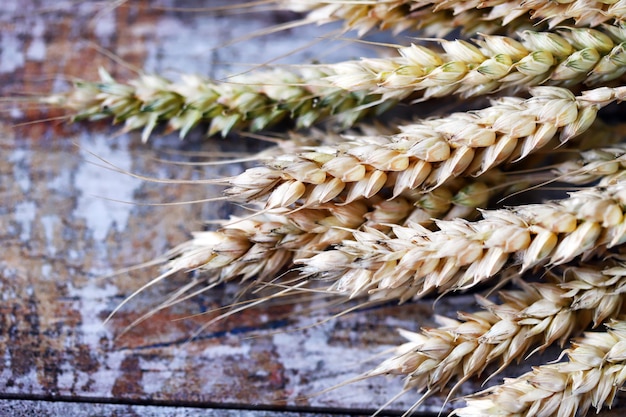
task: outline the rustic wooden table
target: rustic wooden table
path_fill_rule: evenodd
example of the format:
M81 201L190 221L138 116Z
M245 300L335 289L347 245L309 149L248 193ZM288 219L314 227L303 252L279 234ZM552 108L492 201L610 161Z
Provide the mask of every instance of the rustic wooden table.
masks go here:
M366 360L402 341L395 328L413 329L429 323L433 301L377 307L310 327L337 312L317 302L262 306L211 326L192 340L188 338L211 316L199 315L233 300L237 288L227 285L159 313L122 335L122 329L188 280L183 274L156 285L137 296L104 326L102 321L127 296L159 273L154 267L108 277L111 272L151 259L186 239L206 221L223 218L233 209L223 203L153 206L144 203L184 201L219 195L219 189L204 186L155 184L104 169L92 153L134 173L161 178L189 179L224 176L240 171L240 166L194 168L164 163L158 159L194 160L186 151L249 151L257 147L253 140L204 142L196 131L187 143L167 135L158 136L148 146L141 143L138 134L118 135L115 128L50 121L24 125L18 123L58 116L36 106L3 102L0 120L0 241L2 245L0 263L0 416L122 416L279 415L370 414L402 389L402 380L379 378L358 382L316 397L310 394L341 383L369 369L378 362ZM236 69L235 63L270 61L329 32L326 28L306 27L248 40L224 48L219 45L292 17L281 13L231 14L176 9L221 4L216 1L130 0L110 9L107 2L38 0L3 0L0 4L0 91L3 96L22 97L66 89L72 76L96 80L99 65L121 78L133 77L133 67L175 76L182 71L218 78ZM311 61L322 49L326 60L345 55L345 50L315 47L288 56L279 62ZM459 296L452 305L442 301L437 307L439 314L473 307L472 296ZM390 413L403 413L418 397L409 393L385 409ZM420 410L434 416L442 409L443 397L432 397ZM363 46L349 44L351 55L360 56ZM122 59L123 64L111 58L105 50Z

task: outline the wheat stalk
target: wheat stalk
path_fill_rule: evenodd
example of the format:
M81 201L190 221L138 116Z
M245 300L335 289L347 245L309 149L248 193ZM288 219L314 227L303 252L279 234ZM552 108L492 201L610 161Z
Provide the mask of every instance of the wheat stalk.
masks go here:
M532 371L513 379L505 379L503 384L465 398L468 406L454 410L452 414L461 417L503 416L572 417L585 414L592 407L599 411L604 406L610 406L618 390L620 390L626 380L626 322L612 319L606 332L589 332L575 342L571 348L566 350L569 361L535 367Z
M405 377L405 391L416 390L424 393L417 405L430 395L445 388L451 380L458 379L450 395L464 382L482 373L487 366L496 361L500 362L499 369L489 374L491 378L513 362L522 358L532 347L536 351L544 349L558 341L562 346L574 335L586 329L593 316L596 327L607 318L619 314L623 305L622 294L626 289L626 267L622 263L605 269L589 266L567 268L565 281L561 284L556 282L530 284L520 280L514 281L521 286L521 290L500 292L499 297L505 303L497 304L481 296L476 299L484 310L476 313L459 313L458 321L438 316L440 327L422 329L420 333L401 331L408 342L398 347L392 356L363 377L370 377L380 375L399 375Z
M408 190L432 190L461 175L479 175L507 161L518 160L549 143L555 138L565 142L587 130L595 118L599 108L615 100L623 100L626 90L623 86L617 89L601 88L584 93L577 98L568 90L556 87L537 87L531 90L532 98L526 100L512 97L495 100L491 107L474 112L456 113L444 118L431 119L402 127L402 133L390 136L348 137L346 142L334 145L301 148L299 152L283 155L264 161L267 166L252 168L235 177L224 179L225 184L232 186L224 192L235 201L264 201L267 208L287 207L299 200L306 207L326 203L341 195L344 202L375 196L384 186L393 187L393 195L397 196Z

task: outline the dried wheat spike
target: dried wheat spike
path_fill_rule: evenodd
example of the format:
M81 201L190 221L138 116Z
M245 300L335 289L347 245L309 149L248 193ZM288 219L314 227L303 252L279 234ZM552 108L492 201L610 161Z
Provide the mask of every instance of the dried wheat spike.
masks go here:
M375 2L299 0L277 0L276 2L280 8L306 14L302 23L311 23L320 25L338 21L343 23L344 30L357 32L358 36L362 36L373 30L390 31L395 34L409 30L421 30L427 35L444 36L456 28L461 28L466 33L490 33L502 31L502 19L495 18L490 21L481 18L487 13L480 10L469 8L461 14L453 15L449 10L435 11L433 5L428 5L418 8L413 0L386 0ZM511 22L511 26L530 25L529 19L521 18Z
M358 228L364 225L383 231L389 230L389 224L402 224L413 210L413 205L407 199L399 198L391 201L377 200L355 202L343 205L330 204L322 205L314 209L302 209L291 211L280 209L265 211L255 216L244 219L234 218L217 231L196 232L191 240L169 251L163 258L169 259L164 269L170 271L197 270L205 272L216 281L225 281L241 275L244 280L256 276L261 280L275 276L280 270L291 263L294 254L299 257L307 257L349 238L351 234L350 229Z
M519 184L520 179L509 181L509 174L493 170L481 177L481 181L458 178L428 193L404 193L398 198L387 200L376 198L345 204L326 203L314 209L271 209L243 221L236 219L217 231L196 233L193 239L174 249L164 256L169 260L165 268L171 272L193 269L199 269L221 281L241 275L247 279L258 273L260 280L273 276L295 259L309 258L317 253L352 237L351 229L365 228L388 234L394 224L416 224L426 227L432 226L436 219L473 219L478 213L477 208L484 207L488 200L497 195L504 196L509 191L494 186L513 182ZM556 166L549 176L542 173L536 176L524 174L520 180L529 185L555 179L576 184L584 184L600 179L621 178L626 150L621 146L603 148L582 152L580 160L573 160Z
M507 161L522 159L532 152L544 146L555 138L565 142L587 130L596 117L599 108L613 101L626 98L626 87L612 89L604 87L586 92L577 98L568 90L556 87L536 87L531 89L532 99L508 97L494 101L491 107L478 111L453 114L447 117L426 120L402 127L402 133L390 136L364 136L346 137L346 142L334 145L301 148L300 152L280 156L264 161L267 166L252 168L235 177L225 179L224 183L231 186L225 193L237 202L264 201L267 208L286 207L299 201L305 206L313 206L331 201L339 196L346 202L374 196L384 187L392 187L394 197L408 190L433 190L456 176L479 175Z
M169 259L164 268L172 272L194 269L206 272L213 282L222 282L240 275L245 280L257 275L260 281L274 276L283 268L290 265L294 258L307 258L351 237L351 229L365 227L387 233L393 224L403 224L409 220L426 226L431 224L435 216L469 218L477 213L476 208L481 206L496 192L486 184L481 182L457 181L430 193L418 195L409 195L391 200L377 199L365 200L344 204L325 204L313 209L302 209L290 211L285 209L272 209L244 220L235 218L217 231L195 232L193 238L167 253L164 258Z
M502 0L485 2L477 0L451 1L417 0L387 0L375 2L316 0L276 0L280 8L306 13L305 22L321 24L341 20L346 30L355 30L362 35L376 28L382 30L390 30L396 33L412 29L421 29L427 33L442 37L455 28L461 27L465 33L489 33L525 24L531 19L536 24L547 21L550 27L554 27L564 22L581 26L596 26L604 22L624 20L624 1L608 1L576 0L565 2L554 2L546 0L522 1L506 1Z
M351 236L348 229L361 226L369 208L364 202L356 202L348 205L325 205L314 209L303 209L288 214L288 210L280 209L266 211L256 216L244 219L234 218L217 231L196 232L191 240L182 244L168 252L163 258L170 259L164 269L174 272L193 269L208 272L214 282L226 281L240 275L244 280L257 276L260 280L274 276L284 267L290 264L294 252L304 253L320 251ZM403 216L401 208L397 211ZM399 200L398 207L403 204ZM411 206L405 202L405 206Z
M568 292L562 296L572 300L571 309L576 310L584 309L594 312L592 317L594 328L610 318L617 317L622 310L624 300L623 293L626 289L624 282L626 275L626 264L623 260L623 256L616 256L617 262L607 261L600 264L586 264L579 266L571 266L565 265L561 268L563 272L560 278L556 270L551 272L555 279L561 278L560 287Z
M600 179L600 185L607 185L621 181L626 173L626 144L621 143L609 147L595 148L590 149L580 152L577 159L573 158L558 164L552 168L552 173L559 181L563 181L572 184L587 184Z
M526 31L521 34L521 43L510 37L484 35L471 43L464 40L440 41L443 53L431 48L414 44L408 47L398 48L401 57L370 59L333 64L327 78L336 86L349 91L367 90L372 93L380 94L383 100L404 100L410 97L414 98L417 91L423 91L423 99L459 94L464 97L482 95L509 87L524 87L543 84L570 86L580 83L599 85L620 77L626 72L626 30L612 30L607 34L595 29L583 28L568 28L555 32L542 32Z
M461 13L469 7L490 8L485 19L489 20L496 19L502 19L502 24L507 25L514 20L528 13L534 20L548 22L550 27L556 27L564 22L583 27L594 27L606 22L623 22L625 18L624 2L617 0L600 1L588 0L574 0L563 2L555 2L548 0L528 0L522 1L512 0L508 1L498 0L484 2L477 0L470 1L462 0L453 0L441 2L430 0L416 0L417 5L424 5L435 4L435 10L453 10L455 14Z
M571 194L568 198L551 203L537 204L483 212L483 220L472 222L459 219L437 222L438 230L433 232L416 225L412 227L393 227L395 239L370 229L353 232L354 237L332 250L321 253L311 258L295 261L303 265L301 269L303 276L319 277L334 282L327 291L354 296L368 294L384 299L397 299L401 301L422 296L433 291L450 291L470 288L494 276L508 266L514 267L522 272L540 264L559 265L602 248L610 248L626 242L626 222L623 217L626 204L626 183L618 182L609 186L591 188Z
M626 289L626 264L617 264L612 267L584 266L566 268L564 283L555 278L552 282L529 284L517 279L522 290L500 292L499 297L505 303L497 304L482 297L476 299L485 311L473 313L459 313L458 321L438 316L441 327L423 328L420 333L400 331L410 341L398 347L394 354L366 375L367 377L379 375L400 375L405 377L405 391L414 390L425 393L420 402L431 394L444 389L451 380L458 379L454 389L467 380L481 374L488 365L496 361L500 361L500 367L490 377L499 372L514 361L519 360L531 349L542 350L558 341L562 346L572 337L586 329L592 318L596 326L608 318L619 314L623 304L622 296Z
M510 416L557 417L584 416L591 407L599 411L602 407L611 405L617 392L622 388L626 379L626 322L612 319L606 332L589 332L573 343L572 348L566 350L569 361L535 367L532 371L513 379L505 379L503 384L465 398L467 405L453 411L452 415L463 417Z

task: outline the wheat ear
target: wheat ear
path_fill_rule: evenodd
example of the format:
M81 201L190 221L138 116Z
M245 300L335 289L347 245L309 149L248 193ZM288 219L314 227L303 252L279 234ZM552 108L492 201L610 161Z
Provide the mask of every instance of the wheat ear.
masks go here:
M524 87L543 84L570 86L579 83L597 85L618 78L626 72L626 30L614 30L607 33L587 28L567 28L556 33L527 31L521 33L521 43L510 37L484 35L471 43L464 40L439 41L444 53L428 47L417 45L399 48L400 58L381 58L333 64L327 78L336 86L349 91L365 89L370 92L380 94L384 100L404 100L415 95L416 91L423 91L423 99L446 96L455 93L465 97L480 95L510 87Z
M448 95L455 92L467 96L483 94L509 86L534 85L550 81L567 85L583 81L594 85L621 76L626 70L624 43L614 44L626 38L626 30L612 30L612 37L592 29L570 29L559 35L555 33L525 32L523 44L507 37L485 36L474 45L465 41L442 41L445 55L417 45L399 49L401 57L394 59L366 59L335 64L302 67L299 73L279 70L242 75L223 82L211 82L189 74L182 76L178 83L155 75L144 74L126 84L118 83L104 70L100 70L100 82L77 82L71 92L42 99L45 103L61 107L75 114L72 118L94 120L112 117L115 123L123 122L125 130L143 129L142 139L146 141L157 124L166 123L168 128L184 137L191 128L202 122L209 122L208 136L218 133L225 135L232 130L261 130L286 119L294 121L297 127L308 127L320 120L333 116L345 127L367 114L384 112L400 100L406 99L423 90L423 99Z
M373 103L381 98L364 91L350 93L322 81L328 74L323 66L304 68L300 74L278 69L243 75L220 82L208 81L196 75L183 74L179 82L172 82L157 75L143 74L125 84L116 81L103 69L99 70L100 82L77 81L70 92L40 99L43 103L70 111L74 120L96 120L112 118L115 123L124 123L124 131L142 129L142 140L147 141L154 128L161 123L166 123L169 130L178 131L182 139L198 123L209 123L208 135L220 134L225 135L232 130L244 130L258 131L286 119L294 121L297 127L308 127L317 121L334 115L342 125L349 126L365 114L383 111L394 103Z
M217 231L197 232L192 239L169 252L163 257L169 260L165 269L173 272L197 268L222 281L240 275L245 280L257 274L261 281L274 275L294 260L308 258L332 246L353 238L350 229L364 228L387 234L392 230L392 225L409 224L431 227L436 220L471 219L478 215L478 209L486 206L487 202L495 196L507 196L509 188L507 184L519 183L521 179L527 185L556 180L578 184L584 184L600 179L621 178L626 151L620 147L598 149L582 152L579 161L573 160L557 165L551 174L520 175L512 174L515 180L509 179L509 174L492 170L479 181L475 179L457 178L434 190L426 193L404 193L399 197L388 200L376 197L368 200L360 200L347 204L326 203L314 208L299 208L291 210L283 208L270 209L245 219L234 218Z
M222 282L240 275L244 281L256 275L262 281L275 275L283 268L291 264L293 258L306 258L350 238L352 229L365 227L387 233L393 224L402 224L410 220L426 226L432 223L432 219L440 216L454 218L458 217L469 218L477 213L476 208L481 207L496 192L488 184L480 182L457 181L430 193L396 198L392 200L376 199L356 201L349 204L325 204L312 209L287 210L282 208L263 211L259 214L245 219L234 218L217 231L196 232L191 240L180 245L162 257L167 260L165 268L170 273L192 269L204 272L211 277L210 282Z
M626 382L626 321L610 320L607 332L589 332L574 342L571 348L565 351L569 361L535 367L532 371L513 379L505 379L503 384L465 398L467 406L454 410L452 414L461 417L500 416L571 417L585 414L592 407L599 411L602 407L611 405L616 394Z
M459 219L437 222L439 230L432 232L419 226L407 227L394 226L395 239L372 230L354 231L352 240L345 241L335 249L296 262L302 264L302 275L307 276L318 276L335 282L327 290L347 295L376 294L379 298L404 300L422 296L434 290L445 291L470 288L496 275L508 265L514 265L521 273L539 264L559 265L604 247L611 248L626 241L624 214L626 199L626 183L619 182L608 186L587 189L571 194L569 198L551 203L537 204L483 212L483 220L469 222Z
M495 361L500 361L500 368L491 374L490 378L516 360L520 360L532 348L542 350L558 341L562 347L570 338L586 329L592 318L596 326L609 317L613 317L620 313L623 304L622 295L626 289L626 267L621 263L613 267L601 268L589 266L567 268L565 282L536 283L530 284L517 279L522 290L501 292L498 297L505 302L500 305L481 297L476 298L484 310L476 313L459 313L458 321L438 316L441 327L421 329L421 333L402 331L408 342L398 347L394 355L366 375L371 376L388 374L405 376L405 390L416 390L430 394L444 389L451 380L459 378L455 388L465 381L482 373L487 366Z
M163 258L169 259L164 268L172 272L193 269L206 272L213 282L221 282L240 276L245 280L256 276L261 280L274 276L283 268L290 264L294 251L299 253L316 252L349 237L348 229L361 226L368 211L368 207L363 201L345 205L326 205L311 209L303 209L293 212L282 209L269 210L248 218L233 218L217 231L196 232L191 240L182 244L168 252ZM407 202L399 200L396 204L396 210L402 216L406 216L410 206ZM385 205L384 209L391 209L390 205ZM390 215L391 220L396 220Z
M419 30L428 36L443 37L458 27L465 33L488 33L501 32L504 26L502 17L483 18L488 15L487 10L481 10L472 6L463 9L463 13L453 14L451 10L437 10L436 4L427 4L419 6L412 0L387 0L374 3L347 1L331 1L285 0L280 2L280 7L306 14L304 22L321 25L331 22L343 22L344 30L355 30L360 37L373 30L387 30L397 34L404 31ZM512 30L521 26L532 26L529 16L522 16L508 23L508 28Z
M337 21L342 21L346 30L356 30L360 36L374 29L389 30L398 33L405 30L420 29L429 35L444 36L455 28L461 27L465 33L489 33L526 24L532 19L535 23L548 22L550 27L554 27L565 21L583 27L593 27L612 20L624 21L624 1L609 1L575 0L561 3L545 0L523 1L499 1L489 2L474 0L453 1L417 0L389 0L374 2L309 0L276 0L281 8L308 14L304 21L320 24Z
M599 179L601 185L608 185L622 180L626 174L626 144L616 144L610 147L594 148L579 152L578 158L573 158L558 164L552 168L552 173L559 181L563 181L572 184L588 184Z
M301 148L298 153L287 154L265 161L266 166L253 168L237 176L223 180L231 187L224 192L235 201L264 201L267 208L286 207L298 201L305 206L313 206L331 201L341 195L346 202L374 196L384 187L392 187L394 197L408 190L432 190L442 185L452 178L463 175L479 175L505 162L523 158L556 138L565 142L587 130L596 117L597 110L608 103L626 98L626 88L609 89L604 87L586 92L577 98L568 90L556 87L537 87L530 90L533 97L527 100L512 97L495 100L491 107L474 112L456 113L446 117L427 120L402 127L403 132L392 136L347 137L346 142L335 145Z
M612 0L606 1L584 0L575 0L564 2L554 2L549 0L509 1L503 1L499 0L490 2L458 0L440 2L436 0L417 0L413 2L417 7L434 4L436 10L452 10L456 16L469 8L487 8L488 14L483 18L488 20L497 19L502 19L502 24L506 25L524 15L529 14L536 21L548 22L551 27L556 27L562 23L571 20L576 26L594 27L606 22L623 22L625 2Z

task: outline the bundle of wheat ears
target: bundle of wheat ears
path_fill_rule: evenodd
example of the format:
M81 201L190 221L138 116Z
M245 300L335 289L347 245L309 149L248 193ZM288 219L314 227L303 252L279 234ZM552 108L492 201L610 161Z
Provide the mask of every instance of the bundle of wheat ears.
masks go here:
M230 281L249 290L264 286L276 296L314 292L365 303L406 302L427 296L454 297L457 292L474 291L482 311L459 313L457 318L438 317L439 327L401 333L408 340L363 378L384 374L404 378L406 391L414 393L417 407L430 395L442 392L451 399L460 385L471 378L491 379L506 366L554 343L562 346L564 360L547 364L466 398L451 414L459 416L575 416L610 405L626 380L626 323L622 315L626 279L626 148L613 122L625 113L618 103L626 99L626 0L456 0L268 0L249 4L250 11L260 6L298 12L302 23L340 22L345 32L361 36L388 30L398 41L387 57L254 70L224 81L213 81L189 74L172 81L151 73L129 81L118 81L102 70L100 82L78 82L72 91L48 97L43 102L66 109L71 120L109 119L129 130L141 129L146 142L158 124L185 137L197 125L208 125L207 138L239 132L286 129L289 140L254 157L258 165L232 177L208 181L227 187L222 198L248 207L252 214L227 219L215 230L197 232L191 240L162 255L163 278L179 272L194 274L207 287ZM414 113L408 121L378 117L398 104L409 110L415 103L447 98L473 108L424 118ZM559 182L572 191L560 199L517 205L507 204L507 196ZM186 297L180 293L161 308ZM602 115L606 106L611 107L610 118Z

